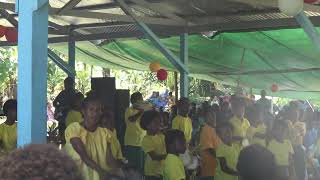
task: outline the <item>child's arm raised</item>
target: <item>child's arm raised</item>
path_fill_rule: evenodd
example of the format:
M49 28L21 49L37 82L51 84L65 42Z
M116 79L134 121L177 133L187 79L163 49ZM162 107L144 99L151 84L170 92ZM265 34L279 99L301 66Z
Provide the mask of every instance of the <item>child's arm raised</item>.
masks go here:
M153 151L149 152L148 151L148 155L152 158L151 159L155 161L159 161L163 160L168 156L166 154L160 155L156 153Z
M221 169L222 171L230 175L234 176L238 176L238 172L234 170L227 165L227 162L225 158L224 157L220 157L218 158L220 163Z
M144 113L144 110L140 109L139 108L139 112L135 115L129 117L128 119L130 122L134 122L138 120L140 116Z

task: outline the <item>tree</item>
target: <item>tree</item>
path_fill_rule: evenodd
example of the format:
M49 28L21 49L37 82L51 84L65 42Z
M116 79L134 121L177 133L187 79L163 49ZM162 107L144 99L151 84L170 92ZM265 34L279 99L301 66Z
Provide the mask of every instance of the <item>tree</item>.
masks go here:
M0 48L0 96L5 96L8 98L16 98L17 80L17 48Z

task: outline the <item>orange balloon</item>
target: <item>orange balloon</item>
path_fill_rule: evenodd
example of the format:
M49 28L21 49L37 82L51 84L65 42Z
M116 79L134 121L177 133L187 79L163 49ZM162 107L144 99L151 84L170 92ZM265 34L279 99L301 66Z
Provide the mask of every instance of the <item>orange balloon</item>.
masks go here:
M161 68L160 64L157 62L152 62L154 63L150 63L149 67L150 71L154 72L158 72Z

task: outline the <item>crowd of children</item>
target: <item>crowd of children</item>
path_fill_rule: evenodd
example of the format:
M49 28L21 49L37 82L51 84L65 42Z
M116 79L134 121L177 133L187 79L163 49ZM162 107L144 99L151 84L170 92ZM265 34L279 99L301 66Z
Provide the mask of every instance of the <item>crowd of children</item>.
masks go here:
M232 95L230 100L211 105L205 102L200 106L190 103L187 98L181 98L172 108L170 114L159 112L150 104L144 101L141 93L137 92L131 95L131 105L125 112L126 131L124 144L120 144L115 126L113 112L101 102L98 96L93 92L84 97L81 93L75 93L70 99L71 103L70 109L66 114L65 144L63 148L75 163L86 180L112 179L179 180L192 180L196 179L209 180L270 180L293 180L320 179L319 167L320 147L320 128L319 113L308 109L302 111L300 102L292 102L276 115L266 114L266 110L253 100L240 95ZM3 112L7 118L5 123L0 125L0 134L1 150L7 152L16 148L17 134L17 101L9 100L3 105Z

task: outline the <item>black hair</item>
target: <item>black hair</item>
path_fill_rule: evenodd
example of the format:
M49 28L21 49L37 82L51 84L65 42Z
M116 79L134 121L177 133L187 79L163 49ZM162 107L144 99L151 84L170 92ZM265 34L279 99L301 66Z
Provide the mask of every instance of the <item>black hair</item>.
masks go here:
M8 111L11 110L17 110L17 100L13 99L10 99L6 101L3 106L3 112L6 117L8 115Z
M74 79L72 77L68 77L64 80L64 84L73 84L74 83Z
M233 127L231 123L229 122L222 122L218 124L217 125L217 129L216 127L217 131L217 134L221 135L222 131L222 129L229 128L230 128L232 132L234 128Z
M178 109L181 105L182 105L186 103L190 104L190 102L188 98L184 97L180 98L180 99L177 104Z
M142 129L147 130L147 127L151 124L154 119L159 117L160 118L161 118L161 114L158 112L154 110L152 110L144 112L142 116L140 121L140 125Z
M275 179L276 169L275 157L274 156L269 150L265 148L260 145L252 145L243 149L240 153L239 160L238 158L237 170L239 171L240 177L244 180L270 180Z
M236 95L232 95L231 98L231 106L232 108L236 108L246 106L246 103L244 97L241 97Z
M76 102L80 99L84 99L84 96L81 92L77 92L77 93L73 95L71 104L73 105L71 106L74 106Z
M82 107L84 110L88 105L89 103L94 102L98 102L102 104L101 101L97 95L93 94L89 96L88 96L83 100Z
M177 130L173 129L175 130L170 130L165 133L165 139L166 149L169 154L170 148L174 143L178 141L182 141L185 140L185 137L183 132L179 130Z
M132 94L130 99L131 103L135 103L138 99L139 100L143 99L143 97L141 93L140 92L136 92Z

